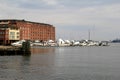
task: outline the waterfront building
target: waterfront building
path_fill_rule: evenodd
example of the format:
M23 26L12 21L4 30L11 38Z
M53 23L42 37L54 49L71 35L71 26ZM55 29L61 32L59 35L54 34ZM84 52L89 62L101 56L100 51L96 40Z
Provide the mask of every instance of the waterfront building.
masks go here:
M55 40L55 27L53 25L42 23L28 21L22 20L16 20L13 19L9 20L0 20L0 44L9 44L16 41L23 40L29 40L33 41L37 40L44 41L51 40Z

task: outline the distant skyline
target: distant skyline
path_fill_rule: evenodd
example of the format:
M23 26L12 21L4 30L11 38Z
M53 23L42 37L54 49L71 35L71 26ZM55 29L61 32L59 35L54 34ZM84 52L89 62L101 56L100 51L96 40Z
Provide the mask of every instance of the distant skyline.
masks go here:
M88 39L88 34L89 30L91 34L91 39L96 40L112 40L116 38L120 38L120 0L1 0L0 5L0 19L24 19L28 21L38 22L43 23L51 24L55 26L56 28L56 36L57 38L72 39Z

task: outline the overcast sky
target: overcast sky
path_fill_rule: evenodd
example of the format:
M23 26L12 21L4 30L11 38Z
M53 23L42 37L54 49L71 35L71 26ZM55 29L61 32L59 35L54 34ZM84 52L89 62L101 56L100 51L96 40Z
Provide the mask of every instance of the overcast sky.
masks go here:
M56 36L57 38L72 39L88 39L88 34L89 30L91 34L91 39L96 40L111 40L116 38L120 38L120 0L0 0L0 19L24 19L28 21L38 22L51 24L55 26L56 28Z

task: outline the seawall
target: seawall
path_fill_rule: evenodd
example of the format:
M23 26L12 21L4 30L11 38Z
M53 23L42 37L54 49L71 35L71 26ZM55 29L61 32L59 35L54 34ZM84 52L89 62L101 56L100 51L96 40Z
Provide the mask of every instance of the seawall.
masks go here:
M9 55L7 56L12 55L30 55L32 53L29 51L25 51L21 49L23 48L19 47L9 46L0 46L0 56Z

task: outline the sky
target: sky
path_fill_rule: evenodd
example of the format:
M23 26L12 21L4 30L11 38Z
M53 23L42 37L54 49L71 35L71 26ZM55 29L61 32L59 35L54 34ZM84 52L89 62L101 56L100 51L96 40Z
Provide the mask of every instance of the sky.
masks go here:
M0 19L17 19L36 22L45 23L53 25L56 29L56 39L60 38L67 39L74 39L79 40L84 39L88 39L88 34L90 31L90 38L93 40L112 40L118 38L120 38L120 0L0 0Z

